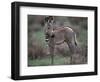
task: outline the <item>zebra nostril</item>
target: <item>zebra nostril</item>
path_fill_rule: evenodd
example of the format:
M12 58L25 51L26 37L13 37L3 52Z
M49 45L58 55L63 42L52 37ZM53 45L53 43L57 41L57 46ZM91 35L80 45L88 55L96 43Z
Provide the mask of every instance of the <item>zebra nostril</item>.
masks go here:
M56 36L54 34L50 37L54 38Z

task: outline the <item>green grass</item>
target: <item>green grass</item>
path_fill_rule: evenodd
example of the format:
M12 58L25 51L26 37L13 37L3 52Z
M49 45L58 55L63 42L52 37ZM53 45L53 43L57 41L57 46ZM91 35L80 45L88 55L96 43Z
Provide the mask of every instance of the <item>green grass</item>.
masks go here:
M39 31L34 33L34 36L39 43L44 47L46 47L45 36L42 30Z
M28 66L46 66L51 65L51 57L48 57L40 59L36 59L30 60L29 58L28 62ZM63 65L71 63L70 62L70 57L66 57L58 56L54 56L54 65Z
M79 43L82 45L87 45L87 37L88 39L87 35L87 31L86 30L82 30L78 38Z
M42 59L38 59L30 60L29 58L28 65L29 66L40 66L44 65L45 66L50 65L50 59L49 58L46 58Z

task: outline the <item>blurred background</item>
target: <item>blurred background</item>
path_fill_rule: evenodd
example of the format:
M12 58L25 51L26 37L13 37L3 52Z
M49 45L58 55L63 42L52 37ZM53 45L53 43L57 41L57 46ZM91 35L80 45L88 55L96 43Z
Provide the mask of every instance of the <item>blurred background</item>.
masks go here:
M44 66L51 65L51 56L50 58L48 47L46 41L45 43L45 38L44 29L45 25L44 18L47 16L39 15L29 15L27 16L28 22L28 66ZM88 18L86 17L76 17L54 16L54 21L55 19L54 23L56 27L64 27L68 26L70 27L75 31L77 40L78 42L79 50L77 55L75 56L77 56L75 60L76 63L74 64L84 64L88 63L87 60L88 54L87 56L87 51L88 47L87 43L88 35L87 37L88 31ZM58 45L56 46L55 49L54 61L54 65L69 65L70 63L70 56L71 54L67 44L66 43L62 43L64 44Z

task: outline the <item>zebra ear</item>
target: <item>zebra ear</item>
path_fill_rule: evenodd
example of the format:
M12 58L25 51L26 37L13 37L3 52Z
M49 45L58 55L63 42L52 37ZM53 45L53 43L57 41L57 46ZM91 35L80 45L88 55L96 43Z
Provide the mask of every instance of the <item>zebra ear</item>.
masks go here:
M50 17L46 16L45 17L44 21L47 22L49 18Z
M51 20L54 20L54 16L49 16L50 21Z
M43 20L41 21L41 25L44 26L47 21L47 16L44 16Z
M54 21L54 16L52 16L52 20Z

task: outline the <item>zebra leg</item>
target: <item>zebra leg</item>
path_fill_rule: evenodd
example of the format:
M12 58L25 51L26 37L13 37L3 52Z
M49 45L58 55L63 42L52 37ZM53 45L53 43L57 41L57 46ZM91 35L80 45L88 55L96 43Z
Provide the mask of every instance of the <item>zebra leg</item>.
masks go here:
M55 46L53 40L51 40L49 44L49 48L51 59L51 63L53 66L54 62L54 52Z
M76 49L75 48L75 44L72 42L67 42L68 45L71 52L71 56L70 63L73 64L74 62L73 55L75 55Z
M51 63L53 66L54 62L54 47L50 47L50 51L51 59Z

